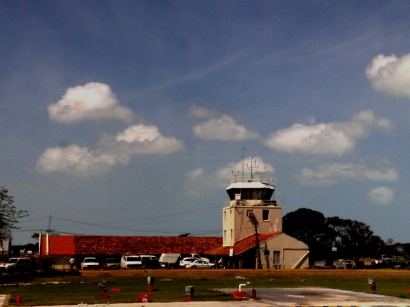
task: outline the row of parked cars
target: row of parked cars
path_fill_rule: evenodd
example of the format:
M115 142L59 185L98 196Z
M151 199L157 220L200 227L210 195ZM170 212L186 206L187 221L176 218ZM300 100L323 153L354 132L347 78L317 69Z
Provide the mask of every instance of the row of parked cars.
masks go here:
M102 267L105 269L140 269L149 268L156 269L161 266L165 267L163 262L166 257L162 254L160 260L156 256L152 255L123 255L121 259L113 258L106 258L102 266L96 257L85 257L82 262L80 266L82 270L93 269L99 269ZM179 258L181 259L177 265L182 268L200 269L205 268L214 268L214 264L210 262L208 258L205 258L195 254L192 254L191 257Z
M150 268L155 269L159 267L159 262L156 256L152 255L122 255L121 259L115 258L106 258L102 266L105 269L139 269ZM100 269L101 265L96 257L85 257L81 263L80 266L82 270L95 269Z

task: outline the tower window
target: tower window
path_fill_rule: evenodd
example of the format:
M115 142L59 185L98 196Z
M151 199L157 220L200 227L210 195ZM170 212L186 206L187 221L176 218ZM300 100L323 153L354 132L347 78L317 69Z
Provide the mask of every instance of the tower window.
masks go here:
M270 210L262 210L263 220L264 221L269 221L269 214Z

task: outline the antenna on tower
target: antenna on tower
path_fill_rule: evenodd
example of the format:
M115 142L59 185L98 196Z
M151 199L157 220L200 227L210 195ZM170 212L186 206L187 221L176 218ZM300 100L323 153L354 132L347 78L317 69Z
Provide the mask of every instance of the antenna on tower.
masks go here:
M242 182L244 182L244 152L245 148L242 148Z
M255 169L259 168L256 166L256 162L255 160L254 162L252 157L250 157L250 167L247 163L247 167L250 168L251 172L251 177L250 182L254 181L253 180L253 168L257 168Z

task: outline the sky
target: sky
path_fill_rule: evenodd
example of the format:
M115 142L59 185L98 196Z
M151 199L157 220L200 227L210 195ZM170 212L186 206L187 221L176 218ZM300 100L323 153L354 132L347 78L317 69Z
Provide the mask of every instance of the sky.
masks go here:
M259 174L272 179L276 188L274 199L281 200L283 215L301 208L309 208L325 214L365 222L381 239L404 243L410 242L409 172L410 164L410 32L410 1L292 1L211 1L186 0L164 1L76 1L8 1L0 0L0 185L8 189L16 207L29 213L12 233L14 244L35 243L30 235L50 229L60 234L152 236L189 234L196 236L222 236L222 209L228 198L225 190L231 177L244 169L246 176L255 162Z

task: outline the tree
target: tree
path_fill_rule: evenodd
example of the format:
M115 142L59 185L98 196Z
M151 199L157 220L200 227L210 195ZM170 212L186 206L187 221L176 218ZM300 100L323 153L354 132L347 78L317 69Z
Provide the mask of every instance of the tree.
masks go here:
M374 235L369 225L355 220L346 219L342 219L336 216L325 218L322 213L306 208L302 208L287 214L283 217L283 232L305 243L309 246L311 261L327 259L328 258L341 257L356 258L374 256L384 244L383 240L378 236ZM337 247L337 253L332 252L332 247Z
M317 246L322 244L321 240L324 233L326 229L325 218L323 214L317 211L306 208L301 208L293 212L286 214L283 218L283 231L287 234L309 245L309 247Z
M344 254L348 257L358 258L368 254L370 250L374 251L375 243L379 244L380 240L373 233L369 225L355 220L346 219L342 219L338 217L330 217L326 219L326 224L329 232L327 236L333 240L333 244L344 251Z
M15 225L18 223L18 219L24 218L28 215L27 211L21 210L17 210L14 204L13 196L8 195L8 191L5 187L0 187L0 239L3 239L11 237L11 229L20 229Z

